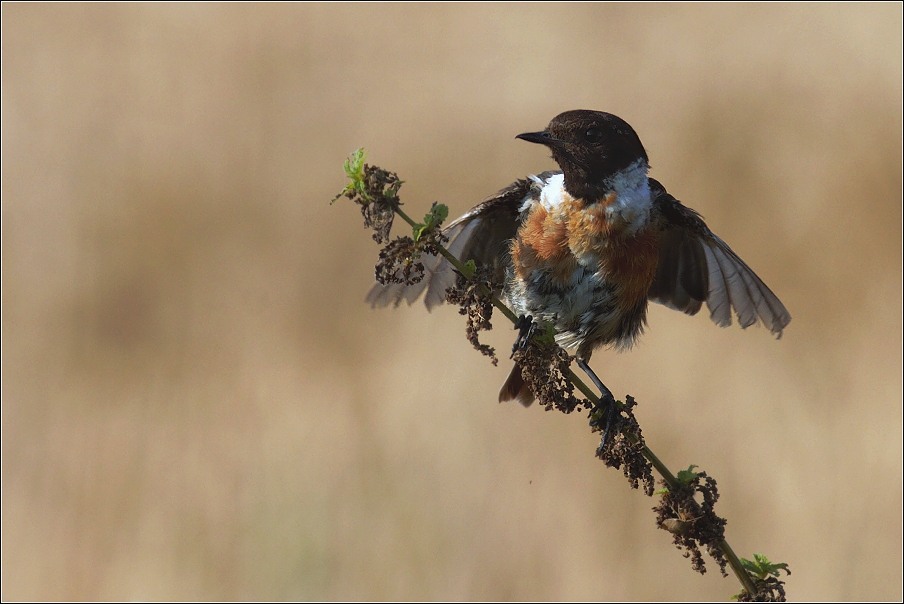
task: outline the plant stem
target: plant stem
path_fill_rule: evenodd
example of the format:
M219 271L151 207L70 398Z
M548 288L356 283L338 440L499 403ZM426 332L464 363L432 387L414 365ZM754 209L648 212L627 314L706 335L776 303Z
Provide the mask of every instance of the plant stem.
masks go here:
M757 593L757 589L751 576L742 565L739 559L725 539L720 542L719 546L735 574L748 594L752 595Z

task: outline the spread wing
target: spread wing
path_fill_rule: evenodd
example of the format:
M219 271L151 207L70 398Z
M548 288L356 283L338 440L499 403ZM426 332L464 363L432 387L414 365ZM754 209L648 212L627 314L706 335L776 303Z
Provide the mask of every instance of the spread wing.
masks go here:
M722 327L732 324L732 309L743 329L760 321L778 338L792 318L781 302L754 272L719 237L712 233L696 212L684 206L667 192L660 183L650 178L653 201L663 218L659 262L655 279L649 291L649 299L692 315L697 313L705 300L713 322Z
M539 194L539 184L532 178L518 180L482 202L444 228L443 232L449 239L447 249L463 262L473 259L478 266L492 266L499 281L503 281L509 255L509 242L515 235L520 222L519 211L527 196ZM376 283L367 296L366 301L373 307L396 306L404 300L410 305L426 290L425 303L429 310L444 302L447 288L454 285L457 275L450 263L442 257L426 256L421 259L425 268L424 279L415 285L393 284L386 286ZM543 181L554 173L548 172L535 177Z

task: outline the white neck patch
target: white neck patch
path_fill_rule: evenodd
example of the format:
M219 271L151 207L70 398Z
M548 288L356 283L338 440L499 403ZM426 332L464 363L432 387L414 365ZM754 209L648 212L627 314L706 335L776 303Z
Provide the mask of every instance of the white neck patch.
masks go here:
M611 221L623 223L626 235L631 235L648 223L652 203L652 198L647 174L649 167L646 161L639 159L627 168L617 173L607 181L609 188L616 193L615 200L606 209L607 218Z
M564 174L559 173L549 177L541 190L539 202L546 210L550 212L567 201L570 201L574 199L571 195L566 192L564 185Z

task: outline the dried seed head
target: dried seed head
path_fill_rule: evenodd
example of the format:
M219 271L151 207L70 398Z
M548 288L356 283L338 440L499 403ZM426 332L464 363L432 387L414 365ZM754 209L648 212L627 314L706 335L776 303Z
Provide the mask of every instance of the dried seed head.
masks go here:
M379 260L375 268L375 278L381 285L388 285L394 283L403 283L407 285L412 285L421 281L424 275L424 265L417 260L420 255L412 238L408 237L399 237L382 248L379 254Z
M574 385L568 377L570 365L573 359L565 350L556 344L541 345L533 338L515 352L512 357L521 369L523 379L540 403L547 411L555 409L567 414L581 408L590 408L592 403L574 396Z
M784 582L773 576L770 576L763 579L755 578L754 583L757 589L756 593L750 594L744 589L737 597L737 602L786 602L786 597L784 587Z
M653 495L655 483L652 473L652 465L644 455L645 444L640 427L633 413L633 409L636 405L635 399L628 394L624 404L619 408L617 424L618 429L609 433L602 447L598 452L599 458L605 462L607 466L622 469L632 488L639 489L641 482L648 497ZM594 431L601 431L602 427L600 422L595 422Z
M705 549L718 565L723 576L728 576L725 568L727 563L720 546L724 538L724 529L727 521L714 513L714 506L719 497L715 480L707 476L705 472L693 473L693 478L687 482L671 487L662 482L665 488L659 505L653 508L657 515L656 525L672 533L674 546L684 551L684 556L692 559L692 568L703 575L706 571L701 549ZM695 497L699 492L704 502L699 504Z
M459 274L455 286L448 288L446 292L446 301L451 304L458 305L460 314L467 316L466 336L469 342L482 354L489 357L494 366L498 364L494 347L479 342L479 332L492 329L491 319L493 311L493 292L501 289L501 284L495 283L492 277L492 271L485 267L481 267L470 281Z

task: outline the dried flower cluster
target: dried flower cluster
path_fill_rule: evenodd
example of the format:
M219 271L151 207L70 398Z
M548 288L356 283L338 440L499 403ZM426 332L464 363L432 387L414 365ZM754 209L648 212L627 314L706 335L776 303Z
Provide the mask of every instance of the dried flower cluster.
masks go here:
M486 266L477 270L472 279L467 279L460 274L455 285L446 291L446 301L451 304L459 306L459 313L467 316L466 335L469 342L482 354L489 357L494 367L498 362L494 348L479 341L479 332L492 329L491 319L493 310L493 292L501 289L501 284L493 282L492 272Z
M568 376L573 358L563 349L553 342L538 343L536 338L529 338L524 345L517 348L512 357L521 369L523 378L542 406L548 411L554 409L567 414L582 408L590 408L592 403L574 396L574 385Z
M419 256L413 238L407 237L399 237L385 245L379 252L379 260L375 267L375 280L384 286L394 283L403 283L407 285L412 285L421 281L424 275L424 264L416 260Z
M753 579L757 589L755 594L749 594L746 590L742 590L736 599L740 602L786 602L786 597L784 587L784 582L773 576L770 576L763 579Z
M625 402L618 410L617 423L617 431L609 431L596 454L609 468L622 469L632 488L639 489L641 482L646 496L652 496L655 484L651 464L644 454L645 445L639 424L633 414L633 409L636 405L635 399L627 394ZM604 427L605 417L599 417L592 422L594 431L602 431ZM607 414L601 409L597 415L602 416Z
M671 487L664 485L661 502L654 510L657 514L657 525L673 534L673 541L677 548L684 550L684 556L691 558L693 569L702 574L706 571L701 551L701 546L716 561L723 576L727 576L725 569L727 563L720 546L724 538L724 528L728 521L714 514L714 506L719 497L715 480L707 476L705 472L693 472L692 468L688 471L679 473L679 484ZM699 504L695 497L699 493L704 501Z
M365 227L374 230L373 239L378 243L382 243L388 240L394 217L394 208L400 204L398 192L402 182L395 173L389 172L378 167L365 164L363 181L364 185L365 199L369 199L369 203L361 203L361 211L364 218Z
M379 244L388 240L396 210L401 204L397 193L403 183L396 173L390 172L376 166L372 166L364 163L366 155L360 148L346 161L344 169L351 182L332 201L344 196L360 206L365 226L373 230L373 239Z
M398 237L384 246L379 253L379 260L375 267L375 278L380 284L385 285L396 283L403 283L407 285L414 285L423 279L425 272L424 264L419 260L423 254L439 256L439 246L447 241L440 228L442 219L434 218L429 225L420 225L417 240L407 236ZM427 216L434 216L433 212Z

